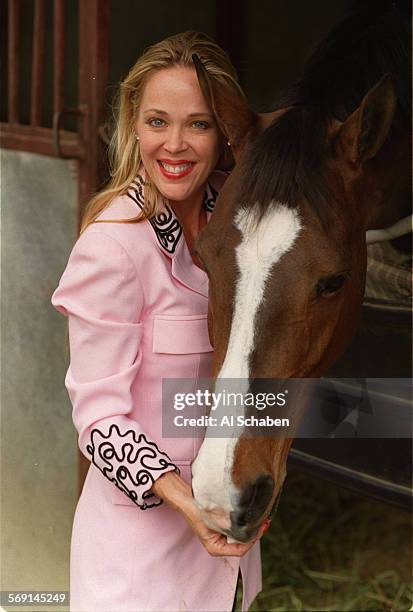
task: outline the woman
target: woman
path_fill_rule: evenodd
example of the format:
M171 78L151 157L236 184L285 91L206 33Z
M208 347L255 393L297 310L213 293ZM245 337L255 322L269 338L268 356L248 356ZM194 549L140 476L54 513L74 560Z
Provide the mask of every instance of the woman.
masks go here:
M210 375L212 352L207 330L207 277L192 251L195 238L208 220L226 174L215 169L231 160L230 143L225 140L220 119L202 95L193 61L196 54L211 80L238 108L247 106L232 66L224 52L204 34L189 32L168 38L145 51L121 85L119 114L115 136L112 178L108 186L91 201L84 216L81 233L71 253L68 264L52 299L53 306L68 317L71 359L65 382L73 405L73 420L78 432L80 449L91 462L74 520L71 551L71 609L84 611L197 610L232 610L239 568L244 586L243 610L247 608L260 589L261 579L259 543L229 544L224 536L208 529L200 517L191 492L191 464L203 440L162 438L162 378L195 378Z

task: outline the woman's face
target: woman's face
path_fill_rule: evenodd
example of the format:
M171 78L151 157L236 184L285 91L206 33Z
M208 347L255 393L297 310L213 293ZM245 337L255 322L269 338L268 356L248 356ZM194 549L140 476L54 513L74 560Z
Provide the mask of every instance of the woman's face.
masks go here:
M162 195L172 201L181 202L195 200L204 191L206 181L216 165L220 154L220 138L217 126L200 89L195 70L191 67L176 66L159 70L149 77L143 92L139 113L135 128L139 138L140 150L143 164L147 173Z

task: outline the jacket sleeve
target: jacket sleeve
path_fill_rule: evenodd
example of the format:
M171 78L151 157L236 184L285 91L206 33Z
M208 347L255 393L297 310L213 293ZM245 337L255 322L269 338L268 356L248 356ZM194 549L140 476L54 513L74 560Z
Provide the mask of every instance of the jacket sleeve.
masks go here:
M140 366L142 326L139 320L143 304L143 294L135 267L121 244L115 239L103 232L86 230L76 242L58 287L52 297L52 305L69 319L70 362L65 382L73 407L73 421L79 435L79 449L113 484L121 490L142 509L159 505L163 502L149 490L155 480L166 472L178 469L154 441L150 440L136 421L129 416L133 407L131 389Z

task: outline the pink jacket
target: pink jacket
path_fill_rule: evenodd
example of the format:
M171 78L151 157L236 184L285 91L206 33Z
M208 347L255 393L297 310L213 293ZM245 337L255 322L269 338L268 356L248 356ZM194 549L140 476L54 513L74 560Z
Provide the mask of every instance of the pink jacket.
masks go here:
M183 478L191 482L191 464L199 449L201 438L162 438L162 378L194 378L210 376L212 352L207 329L208 282L206 274L192 262L179 222L169 207L156 218L138 223L91 224L76 242L58 287L52 297L52 305L69 318L70 363L65 382L73 407L73 421L78 432L80 450L92 462L75 513L71 552L71 611L231 610L239 567L242 573L244 586L243 611L247 609L261 588L261 572L259 542L243 559L210 557L182 517L149 491L154 481L164 473L178 468ZM120 219L136 217L143 202L143 183L138 176L127 196L115 198L98 219ZM204 202L209 219L218 192L225 178L222 173L213 173L208 185Z

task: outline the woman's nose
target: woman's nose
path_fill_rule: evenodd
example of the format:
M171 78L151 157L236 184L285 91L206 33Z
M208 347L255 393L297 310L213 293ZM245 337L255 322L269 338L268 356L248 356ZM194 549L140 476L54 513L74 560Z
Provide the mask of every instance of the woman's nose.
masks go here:
M178 127L177 128L173 128L168 131L167 137L164 144L164 149L170 153L177 153L186 150L188 147L185 137L185 132Z

